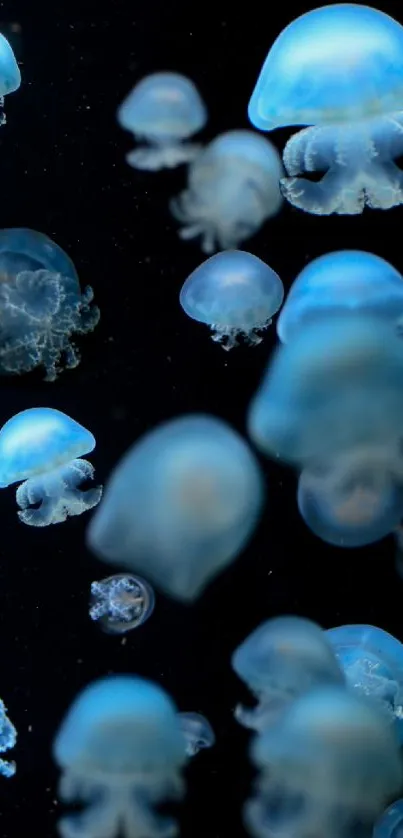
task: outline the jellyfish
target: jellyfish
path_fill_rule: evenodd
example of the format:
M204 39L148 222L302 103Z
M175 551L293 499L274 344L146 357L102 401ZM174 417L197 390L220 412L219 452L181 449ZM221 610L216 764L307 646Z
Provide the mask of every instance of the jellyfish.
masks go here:
M7 716L7 709L4 704L4 703L0 698L0 753L6 752L15 746L17 738L17 732L14 726ZM2 758L0 760L0 774L8 779L16 774L16 765L14 761L9 761Z
M4 98L5 96L18 90L21 84L21 73L12 48L10 44L4 35L0 34L0 107L4 108ZM5 124L6 120L5 113L0 114L0 125Z
M278 213L283 201L280 189L280 179L284 172L277 149L268 141L254 132L237 130L218 135L196 158L189 168L187 189L171 202L171 211L175 218L184 225L179 234L182 239L201 237L203 251L208 254L218 249L232 249L255 234L265 221Z
M185 143L184 141L201 130L207 122L207 110L193 82L184 76L177 73L167 72L158 72L150 75L139 81L119 108L117 114L118 121L122 128L128 130L139 140L144 140L148 145L130 152L126 158L129 165L137 169L156 171L165 167L172 168L193 160L201 149L198 144Z
M246 727L260 732L275 722L289 703L313 687L319 685L344 683L344 676L336 660L332 647L321 628L309 620L297 617L278 617L266 621L256 628L241 644L234 652L232 658L232 667L238 676L248 687L258 702L257 706L251 709L238 704L235 710L235 718Z
M309 691L290 704L277 722L255 738L252 744L252 759L259 771L254 795L245 808L245 823L256 838L270 838L274 835L294 836L300 838L307 836L325 836L329 838L347 838L352 835L367 834L392 795L399 791L403 777L398 743L391 728L378 708L364 697L355 694L340 686L325 686ZM364 827L365 832L357 831L357 825Z
M89 614L92 620L97 621L105 632L113 634L122 634L143 624L152 614L155 602L154 590L146 581L138 577L123 573L110 576L100 581L96 581L91 584L91 600Z
M403 27L388 15L368 6L349 3L338 3L312 10L299 17L283 30L268 53L249 104L249 118L253 125L263 131L289 126L309 126L292 137L285 147L283 159L288 176L281 180L283 194L290 203L302 210L319 215L361 213L365 205L379 209L388 209L403 202L403 174L394 161L403 151ZM319 181L309 173L324 174Z
M340 626L326 631L325 633L334 650L335 654L344 673L348 686L356 692L373 700L384 713L389 723L393 723L394 730L398 739L403 743L403 644L392 635L380 628L374 626L357 624Z
M128 675L118 675L104 678L90 684L74 700L56 735L53 745L53 757L63 773L60 781L59 798L66 803L80 802L86 806L81 813L64 816L59 822L59 833L62 838L167 838L176 834L176 823L158 811L161 802L182 799L184 787L181 771L186 762L185 742L174 703L160 687L142 678Z
M63 522L69 516L79 515L97 505L101 498L102 486L83 491L79 487L81 483L93 479L94 469L91 463L81 457L95 449L95 440L92 434L80 424L56 408L29 408L16 414L4 424L0 431L0 488L5 488L15 483L21 483L16 492L16 501L20 509L17 514L20 520L27 525L40 527Z
M179 712L179 719L182 731L186 741L186 756L192 757L198 754L200 750L212 747L215 743L215 734L207 718L201 714L193 711Z
M403 413L403 342L382 318L366 315L351 314L351 316L332 316L313 321L308 329L299 331L289 343L280 345L270 362L266 373L249 409L248 424L252 440L267 454L303 468L337 457L340 453L357 448L397 445L401 437L401 417Z
M403 838L403 799L398 799L386 809L376 822L375 825L372 838Z
M87 534L88 546L104 561L123 566L139 572L173 597L190 602L198 596L210 578L226 567L245 546L255 527L263 504L264 490L260 468L253 454L242 438L223 421L208 415L191 414L167 422L148 433L128 450L109 479L102 504L92 519Z
M281 279L268 265L251 253L235 250L216 254L205 261L187 278L180 292L180 302L183 309L189 317L210 326L213 341L220 343L226 351L237 345L239 337L243 337L251 346L260 343L262 339L259 333L267 328L272 321L272 317L281 306L284 295L284 289Z
M283 343L292 339L298 330L309 328L312 321L324 318L329 314L361 313L375 315L383 318L401 333L403 325L403 279L400 273L390 264L380 257L368 252L346 250L326 254L310 262L301 272L293 282L277 322L277 335Z
M63 368L73 368L79 365L80 355L72 339L74 335L87 333L94 329L100 318L99 308L92 305L93 290L88 286L81 293L78 277L72 261L58 245L42 233L22 228L0 230L0 374L13 375L29 372L37 367L44 367L46 381L54 381Z

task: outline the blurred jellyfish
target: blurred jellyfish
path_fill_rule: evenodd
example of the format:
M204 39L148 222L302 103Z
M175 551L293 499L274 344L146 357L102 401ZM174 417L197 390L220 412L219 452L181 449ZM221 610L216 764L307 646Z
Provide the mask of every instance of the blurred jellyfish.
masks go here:
M345 674L347 684L357 692L374 700L387 715L388 720L393 721L396 734L403 743L403 645L393 636L380 628L369 625L344 625L329 630L325 633L333 648L340 665Z
M139 677L121 675L104 678L89 685L76 698L65 717L53 743L53 757L63 772L59 787L59 797L63 802L88 804L81 813L66 816L59 821L59 833L63 838L162 838L176 835L176 824L157 810L165 800L181 799L184 792L181 770L186 761L185 744L175 707L166 693L156 685Z
M289 343L280 345L271 362L249 410L249 432L254 442L266 453L303 467L336 458L341 452L359 448L396 445L402 434L401 417L403 413L403 342L382 318L353 315L347 316L335 316L313 321L308 329L299 331Z
M122 634L143 624L152 614L155 602L154 590L146 581L138 577L123 573L110 576L100 581L96 581L91 584L91 597L89 614L92 620L98 621L102 629L108 633L115 634Z
M309 620L297 617L278 617L264 622L249 635L234 652L232 658L232 666L237 675L248 687L259 703L252 710L239 704L235 710L235 717L244 726L260 732L275 722L289 703L314 686L329 684L344 684L344 676L337 662L332 648L321 628Z
M250 131L231 131L218 136L197 156L188 173L188 188L177 198L171 202L171 210L175 218L185 225L180 232L181 239L190 239L201 236L202 250L211 254L214 250L234 248L257 232L265 220L277 214L283 201L279 184L283 171L280 157L275 147L264 138Z
M211 326L213 340L220 343L226 351L237 345L239 337L244 337L249 344L254 345L262 342L259 332L267 328L272 321L272 317L281 306L284 295L284 289L281 279L268 265L251 253L235 250L214 255L201 264L186 280L180 292L180 303L186 314L193 319Z
M186 756L192 757L198 754L200 750L212 747L215 743L215 734L208 720L203 715L192 711L187 712L182 712L178 714L179 719L182 731L186 741Z
M399 799L389 806L376 822L373 833L373 838L403 838L403 799Z
M252 834L258 838L270 838L274 835L293 836L325 836L329 838L342 838L367 832L356 831L359 825L370 830L374 820L381 812L389 798L398 791L403 778L398 743L384 717L377 707L364 698L339 687L322 687L305 694L290 704L277 722L254 739L251 758L260 771L253 799L245 806L245 821Z
M129 449L110 477L100 509L92 519L87 534L89 547L104 561L126 566L143 574L173 597L189 601L197 597L209 580L233 560L246 544L257 522L264 499L264 488L258 462L243 439L224 422L212 416L194 414L172 420L148 433Z
M402 330L403 324L403 278L395 268L383 259L371 253L359 251L345 250L326 254L310 262L297 277L291 287L277 322L277 332L281 342L286 342L293 338L297 331L308 328L311 322L331 314L360 313L376 315Z
M98 322L100 316L99 309L92 305L93 291L88 285L82 294L75 268L71 260L61 248L44 234L24 228L0 230L0 374L19 374L31 371L37 367L44 367L46 373L45 381L54 381L62 368L73 368L79 364L80 356L76 346L71 342L73 335L92 331Z
M4 97L9 94L18 90L21 84L21 74L12 47L4 35L0 34L0 107L4 107ZM6 120L5 114L0 114L0 125L5 124Z
M95 449L95 439L91 433L64 413L52 408L32 408L18 413L5 423L0 431L0 488L5 488L15 483L21 483L16 492L17 505L21 508L17 515L24 524L40 527L63 522L69 516L79 515L99 504L102 492L102 486L83 491L79 487L80 483L94 479L94 468L87 460L77 459Z
M7 715L7 709L4 704L4 703L0 698L0 753L4 753L15 746L17 738L17 732L14 726L9 719ZM0 774L8 779L16 774L16 765L14 761L9 761L4 759L0 759Z
M361 213L366 203L371 208L388 209L403 202L403 174L394 161L403 151L403 28L387 14L365 5L342 3L314 9L296 19L281 33L268 53L249 104L249 118L254 126L265 131L287 126L311 125L290 139L285 148L283 158L288 175L282 182L283 195L295 206L308 212L320 215ZM317 183L299 175L313 172L325 175Z
M129 131L139 140L143 139L150 145L131 152L127 155L127 162L135 168L154 171L166 167L172 168L193 160L200 150L200 145L182 142L203 128L207 121L207 110L193 82L184 76L176 73L160 72L149 75L138 82L131 92L118 109L117 118L121 127Z

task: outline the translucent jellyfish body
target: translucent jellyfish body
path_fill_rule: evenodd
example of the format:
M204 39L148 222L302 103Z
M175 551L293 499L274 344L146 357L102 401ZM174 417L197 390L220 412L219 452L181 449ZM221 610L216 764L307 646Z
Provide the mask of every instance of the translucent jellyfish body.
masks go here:
M400 741L403 742L403 645L393 636L380 628L369 625L343 625L325 632L333 648L340 665L344 672L347 683L353 690L374 700L386 713L388 720L394 722L394 729Z
M232 657L232 668L248 687L258 702L257 706L251 709L238 705L235 710L235 717L244 726L260 732L275 722L289 703L314 686L330 684L344 684L344 676L336 660L332 647L321 628L311 621L296 617L279 617L264 622L247 637L235 651Z
M0 698L0 753L6 752L15 746L17 738L17 732L14 726L9 719L7 715L7 710L2 700ZM14 761L10 761L0 758L0 774L7 778L13 777L16 772L16 765Z
M271 323L271 319L281 306L284 295L283 283L276 273L265 263L257 257L245 251L234 250L214 255L201 264L186 280L180 292L180 303L186 314L193 319L209 325L213 333L211 338L228 350L237 345L239 337L243 337L250 345L260 343L262 339L259 333Z
M373 838L403 838L403 799L399 799L389 806L376 822L373 833Z
M268 53L249 104L249 117L255 127L266 131L285 126L305 125L312 126L291 137L285 148L283 158L289 177L282 179L283 194L294 205L305 211L320 215L361 213L365 204L373 208L387 209L403 202L403 174L393 160L403 153L403 27L386 14L368 6L348 3L342 3L314 9L293 21L279 36ZM309 173L324 173L317 183L309 179Z
M248 420L251 437L266 453L303 467L313 462L315 466L347 450L397 444L401 436L401 417L403 413L403 342L384 320L378 317L352 315L343 317L337 316L313 321L308 329L299 331L289 343L281 344L271 360L260 387L250 407Z
M99 309L92 305L93 291L87 286L82 294L75 268L71 260L61 248L44 234L24 228L0 230L0 373L13 375L28 372L37 367L43 367L46 373L45 380L52 382L63 368L72 368L78 365L81 357L72 340L74 335L92 331L98 322L100 316Z
M91 597L89 614L92 620L99 622L102 629L108 633L115 634L122 634L143 624L153 612L155 601L154 591L146 581L138 577L123 573L110 576L100 581L96 581L91 584Z
M174 597L189 601L195 598L211 578L233 560L245 545L253 531L262 507L264 492L259 466L248 446L238 434L218 418L196 414L178 418L158 427L134 444L118 464L108 482L102 504L90 523L87 535L90 548L104 560L136 570Z
M371 253L360 251L346 250L326 254L310 262L297 277L291 287L277 322L277 332L281 341L286 342L293 338L298 330L309 328L311 322L331 314L359 313L377 315L391 323L392 328L397 326L401 331L403 324L403 278L395 268L383 259Z
M165 838L176 834L175 822L159 813L158 808L165 800L182 798L184 789L180 771L186 762L185 743L175 707L166 693L156 685L137 676L110 676L93 683L83 690L74 701L61 725L53 744L54 759L63 771L59 788L59 798L66 803L80 802L86 805L82 812L64 817L59 821L59 833L64 838Z
M21 74L12 48L7 39L0 33L0 107L4 107L4 97L9 94L16 91L20 87L21 81ZM0 117L0 125L4 124L6 120L4 113Z
M118 123L140 140L144 139L148 145L130 152L126 158L128 163L136 169L156 170L166 167L171 168L194 159L200 149L200 145L183 142L202 129L207 121L207 110L193 82L182 75L170 72L158 72L143 78L134 88L118 109Z
M193 711L179 712L179 719L182 731L186 741L186 753L188 757L194 757L200 750L212 747L215 743L215 734L208 720L203 715Z
M339 687L324 687L305 694L290 704L277 723L255 738L252 748L252 758L260 773L256 785L255 796L245 807L245 820L252 834L260 838L270 838L274 835L301 836L316 836L325 835L329 838L346 838L351 835L366 834L390 797L399 790L402 774L398 743L393 734L393 730L377 707L366 699ZM365 828L357 833L357 827Z
M171 203L171 209L175 218L185 225L180 232L181 239L201 238L204 253L211 253L215 250L234 248L257 232L265 220L277 214L283 201L279 183L284 172L279 154L272 144L254 132L246 131L230 131L215 138L197 157L189 169L187 189Z
M79 488L80 483L93 479L94 469L89 461L79 458L95 449L95 440L92 434L81 425L62 412L51 408L32 408L14 415L0 430L0 489L16 483L21 483L16 492L16 498L19 508L18 517L25 524L40 527L63 522L69 516L79 515L99 504L103 488L97 487L84 491Z

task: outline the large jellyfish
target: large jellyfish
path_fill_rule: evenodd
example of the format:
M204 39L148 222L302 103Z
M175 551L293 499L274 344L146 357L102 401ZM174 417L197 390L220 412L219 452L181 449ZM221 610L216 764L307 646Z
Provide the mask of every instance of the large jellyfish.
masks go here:
M403 331L403 279L400 273L390 264L380 257L368 252L346 250L328 253L310 262L294 280L277 322L277 332L281 342L287 342L292 339L298 330L309 328L311 321L323 318L329 314L360 313L377 315L391 323L391 327Z
M89 614L92 620L97 621L103 630L107 633L120 635L140 626L150 617L154 610L155 598L153 589L146 580L122 572L91 584L91 597Z
M59 787L59 798L68 803L79 801L86 805L82 812L63 817L59 822L59 832L62 838L170 838L176 834L176 822L158 812L160 805L166 801L180 799L185 791L181 771L186 762L186 744L175 707L166 693L156 685L139 677L121 675L108 677L92 683L77 696L64 719L53 743L53 753L55 760L63 772Z
M329 838L348 838L355 835L366 835L392 795L398 792L403 778L398 742L391 727L377 707L366 699L340 687L330 686L312 690L291 703L276 723L254 739L252 750L252 758L260 773L257 780L254 797L245 806L245 821L253 835L259 838L271 838L276 835L304 838L308 836L325 836Z
M375 825L372 838L403 838L403 799L401 798L388 807L376 822Z
M4 107L4 97L9 94L18 90L21 84L21 74L12 48L7 39L0 33L0 107ZM0 114L0 126L6 122L5 113Z
M386 714L389 721L393 722L397 737L403 743L403 645L399 640L384 630L373 625L344 625L325 631L326 635L333 648L349 687L375 701Z
M280 179L284 173L280 157L275 147L268 141L254 132L236 130L218 136L199 154L189 169L187 189L171 202L171 210L175 218L184 225L180 232L181 239L201 238L204 253L211 253L215 250L234 248L257 232L265 220L277 214L283 201L280 189Z
M284 295L283 283L277 274L264 262L252 254L244 251L235 250L216 254L205 261L187 278L180 292L180 303L186 314L195 320L209 325L213 333L211 338L228 350L237 345L239 337L243 337L248 343L254 345L261 342L260 332L266 329L272 321L272 317L281 306Z
M7 709L4 704L4 703L0 698L0 753L4 753L15 746L17 738L17 732L14 726L7 716ZM0 774L8 779L16 774L16 764L14 761L10 761L0 758Z
M307 619L296 617L278 617L266 621L256 628L233 653L232 666L237 675L243 680L258 701L257 707L250 709L238 704L235 710L235 717L244 726L260 732L275 722L289 703L314 686L344 683L344 676L337 662L331 645L320 627Z
M187 601L193 600L212 577L230 563L242 549L253 532L263 504L264 490L260 468L246 442L224 422L212 416L194 414L172 420L154 429L129 449L110 477L102 504L90 523L88 534L89 547L103 560L135 570L150 579L172 596Z
M158 72L143 78L134 88L118 109L117 115L119 124L134 135L137 139L144 139L148 145L130 152L127 156L127 162L135 168L154 171L165 167L171 168L193 160L200 150L200 145L185 143L188 138L202 129L207 121L207 110L193 82L184 76L174 72Z
M65 414L55 409L42 407L27 409L15 415L3 425L0 431L0 489L16 483L21 483L16 492L16 499L19 507L18 516L24 524L40 527L63 522L69 516L79 515L99 504L102 492L102 486L83 491L79 487L80 483L93 479L94 469L91 463L81 457L95 449L95 438L88 430Z
M403 174L394 161L403 151L403 27L387 14L365 5L341 3L312 10L293 21L279 36L268 53L249 104L249 118L255 127L267 131L286 126L304 125L311 126L292 137L285 147L283 159L289 177L282 179L282 193L296 207L317 215L361 213L366 203L371 208L388 209L403 202ZM318 183L309 179L309 173L324 173Z
M100 318L99 308L92 305L93 291L88 285L82 293L74 265L66 253L54 242L42 233L22 228L0 230L0 374L21 374L42 366L45 370L45 380L53 382L62 369L76 367L80 360L80 355L72 339L75 334L82 334L93 330Z

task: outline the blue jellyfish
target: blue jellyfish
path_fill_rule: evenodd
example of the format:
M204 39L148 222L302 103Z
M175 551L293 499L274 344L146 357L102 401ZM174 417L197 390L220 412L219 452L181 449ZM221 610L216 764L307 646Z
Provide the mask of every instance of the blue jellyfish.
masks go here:
M366 828L361 834L366 835L392 795L398 793L403 777L398 743L392 729L376 706L363 697L336 686L323 686L304 694L289 705L276 724L257 736L252 744L252 759L259 771L254 795L245 808L245 821L255 838L270 838L274 835L293 836L325 836L329 838L345 838L357 834L357 825Z
M113 634L122 634L143 624L151 615L154 609L155 599L154 591L147 581L136 576L122 573L110 576L100 581L96 581L91 584L91 597L89 614L92 620L97 621L105 632Z
M31 408L18 413L6 422L0 430L0 488L5 488L15 483L21 483L16 492L16 498L19 508L18 517L24 524L40 527L63 522L69 516L79 515L99 504L103 488L99 487L82 491L79 487L80 483L93 479L94 469L90 462L80 458L95 449L95 439L89 431L65 414L53 408Z
M398 799L393 804L388 807L376 822L375 825L372 838L403 838L403 799Z
M232 667L241 680L246 684L258 702L257 706L251 709L238 704L235 710L235 718L246 727L260 732L275 722L289 703L314 686L329 684L344 684L344 676L337 662L332 648L321 628L309 620L297 617L278 617L266 621L256 628L241 644L234 652L232 658Z
M54 381L62 369L76 367L80 360L80 354L72 341L73 335L86 333L93 330L100 318L99 308L92 305L93 291L89 286L82 293L74 265L65 252L54 242L42 233L22 228L0 230L0 374L21 374L42 366L46 371L45 381Z
M167 72L158 72L143 78L134 88L118 109L117 118L121 127L129 131L139 140L144 139L148 145L130 152L127 156L127 162L134 168L154 171L166 167L171 168L193 160L200 150L200 145L182 142L203 128L207 121L207 110L193 82L184 76L177 73Z
M62 723L53 743L53 757L63 772L59 788L59 799L68 803L79 801L86 806L81 813L62 817L58 826L61 838L165 838L176 835L176 822L158 812L160 804L171 799L181 799L185 790L181 772L186 762L186 745L175 707L166 693L156 685L140 677L120 675L107 677L92 683L77 696Z
M234 250L214 255L201 264L186 280L180 292L180 303L186 314L193 319L211 326L213 340L220 343L226 351L237 345L239 337L244 337L249 344L254 345L260 343L262 339L259 333L270 325L273 316L280 308L284 295L283 283L276 273L265 263L251 253Z
M200 750L212 747L215 743L215 734L209 722L205 716L199 713L192 711L180 712L178 715L182 731L186 741L186 756L192 757L199 753Z
M4 704L4 703L0 698L0 753L4 753L15 746L17 738L17 732L14 726L9 719L7 715L7 709ZM0 758L0 774L8 779L16 774L16 765L14 761L10 761Z
M345 250L326 254L310 262L301 272L293 282L277 322L277 332L281 342L288 342L296 334L297 330L309 327L312 321L334 313L343 314L352 312L377 315L391 323L392 327L401 331L403 324L403 278L395 268L383 259L371 253L359 251Z
M21 74L12 48L7 39L0 33L0 107L4 107L4 97L9 94L18 90L21 84ZM0 114L0 125L5 124L6 120L5 113Z
M268 53L249 104L249 118L254 126L265 131L287 126L303 125L310 126L292 137L285 147L283 159L289 177L282 179L283 195L296 207L317 215L361 213L366 203L371 208L388 209L403 202L403 174L394 161L403 151L403 27L386 14L368 6L342 2L312 10L293 21L279 36ZM318 183L309 179L309 173L324 173Z
M384 712L389 722L393 722L394 729L399 740L403 743L403 644L389 633L375 626L358 624L340 626L326 631L325 633L333 648L340 665L344 672L347 684L357 692L375 701Z
M284 173L280 157L275 147L268 141L254 132L237 130L224 133L213 140L196 158L189 170L187 189L171 202L171 210L175 218L185 225L180 231L180 237L184 239L201 238L204 253L211 253L215 250L235 248L242 242L255 234L265 221L279 212L283 200L280 190L280 179Z
M224 422L212 416L194 414L174 419L148 433L128 450L110 477L101 506L91 521L87 534L89 547L104 561L128 567L141 573L174 597L188 602L197 597L210 578L228 565L245 546L255 527L263 504L264 488L259 466L253 454L241 437Z
M316 464L337 456L341 452L358 448L395 445L401 436L401 417L403 413L403 342L382 318L352 314L347 317L338 315L313 321L308 329L299 331L289 343L281 344L271 360L260 387L251 404L248 418L249 432L253 440L265 453L302 467Z

